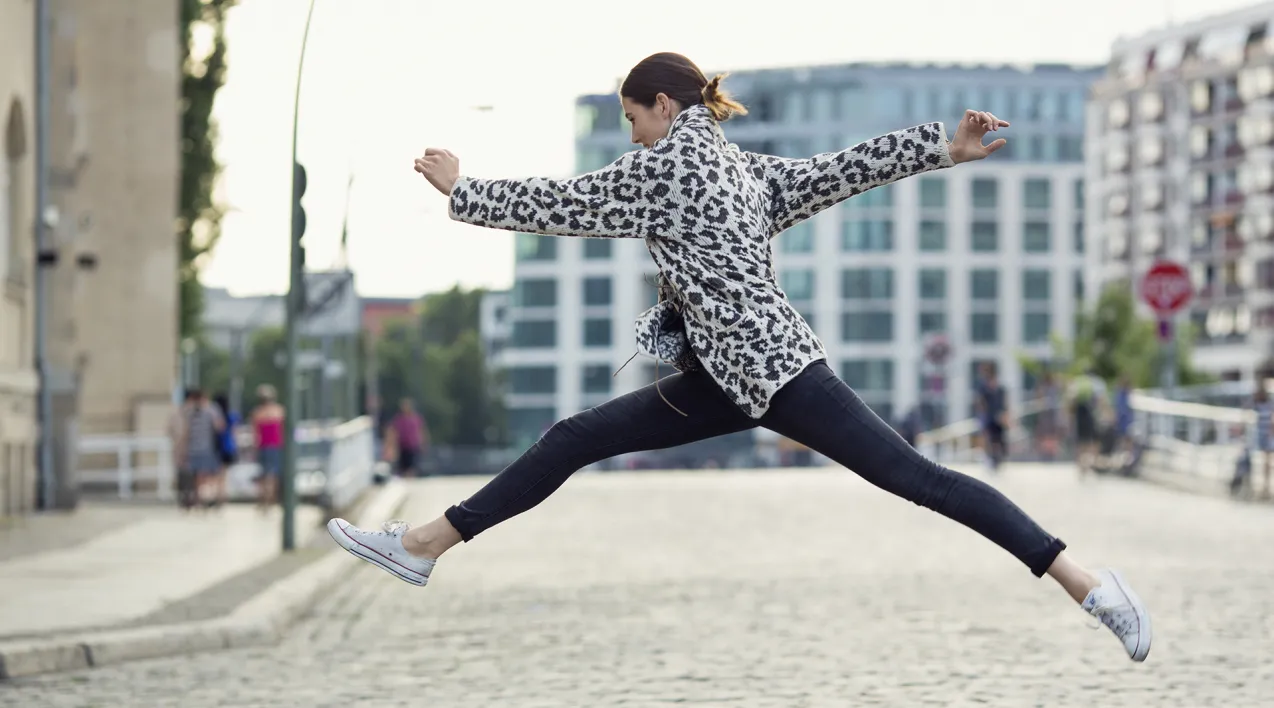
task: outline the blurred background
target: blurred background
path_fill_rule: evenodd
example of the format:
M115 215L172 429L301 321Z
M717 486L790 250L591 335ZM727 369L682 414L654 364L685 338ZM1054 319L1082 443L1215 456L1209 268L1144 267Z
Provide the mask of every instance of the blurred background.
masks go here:
M557 420L652 382L656 363L634 354L633 318L655 303L654 266L642 241L557 238L483 230L448 220L446 202L410 168L427 146L450 148L469 176L570 176L602 167L633 148L616 94L627 68L654 51L679 51L725 82L751 113L725 124L726 136L745 150L803 158L927 121L944 121L950 135L965 109L987 110L1011 122L1006 147L987 160L873 189L779 235L772 250L780 286L825 343L831 366L910 442L937 460L997 470L1075 468L1256 502L1269 498L1270 379L1274 376L1274 2L1211 0L968 4L913 0L901 24L896 3L790 1L781 7L659 0L604 7L581 1L428 3L411 0L0 0L0 560L73 546L96 532L159 511L170 539L206 535L173 510L215 509L262 549L181 590L192 592L272 557L280 522L286 551L310 543L311 531L391 478L495 474ZM827 459L760 429L673 449L626 455L594 465L589 471L819 468ZM193 483L180 473L182 452L202 439L219 461L211 478ZM0 638L48 629L53 618L0 611ZM84 530L57 541L39 520L70 517ZM983 439L988 420L1003 416L1009 432L1003 451ZM1085 415L1097 425L1090 445L1076 438ZM122 622L125 615L65 621Z
M164 450L175 405L189 387L220 398L245 447L230 472L232 496L253 495L252 416L263 383L292 405L307 489L320 485L334 430L357 435L375 460L396 461L398 443L384 434L404 401L411 401L425 434L412 467L421 474L492 473L560 418L652 381L653 361L618 369L635 349L631 320L654 302L653 265L641 241L570 240L486 231L449 221L445 204L409 168L427 145L453 149L467 174L566 176L601 167L633 147L614 92L627 67L657 48L681 49L710 73L722 70L752 113L726 125L727 136L745 149L795 157L837 150L882 133L933 119L953 125L968 107L1010 119L1006 148L988 161L874 190L780 236L773 251L781 286L826 343L832 364L882 417L933 443L954 441L977 411L980 370L993 363L1014 415L1027 411L1013 454L1069 455L1061 396L1074 375L1090 371L1108 383L1111 419L1132 417L1118 380L1143 394L1241 408L1270 369L1274 319L1272 42L1266 30L1274 5L1221 2L1023 3L977 18L938 3L919 3L926 20L904 38L861 30L889 20L887 7L855 3L721 16L713 5L651 2L609 25L569 1L552 13L519 4L493 19L477 5L434 7L412 2L305 2L15 0L5 3L4 269L0 507L7 515L69 505L99 486L111 494L156 486L172 467ZM796 446L760 431L601 463L602 468L819 464ZM1152 263L1177 264L1163 276L1191 293L1162 332L1142 286ZM294 399L287 396L287 319L293 213L301 222ZM561 13L576 18L569 43L544 42ZM293 199L292 140L305 192ZM1042 415L1054 441L1028 431Z

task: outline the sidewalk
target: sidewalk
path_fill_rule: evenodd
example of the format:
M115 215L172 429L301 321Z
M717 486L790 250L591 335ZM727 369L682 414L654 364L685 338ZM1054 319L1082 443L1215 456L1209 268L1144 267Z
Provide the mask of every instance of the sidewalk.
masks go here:
M251 505L231 505L217 511L188 513L169 507L89 504L74 512L7 521L0 528L0 640L130 624L161 612L167 607L281 557L281 509L262 514ZM297 546L302 549L320 530L320 509L302 505L296 513Z

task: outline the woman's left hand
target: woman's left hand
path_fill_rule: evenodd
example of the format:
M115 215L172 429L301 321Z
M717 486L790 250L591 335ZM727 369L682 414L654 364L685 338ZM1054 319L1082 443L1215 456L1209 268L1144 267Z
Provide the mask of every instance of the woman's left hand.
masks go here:
M421 174L436 188L446 196L450 196L452 190L459 177L459 159L448 150L437 148L428 148L422 157L415 159L414 164L414 169Z
M982 145L982 139L988 132L997 130L1002 127L1008 127L1011 123L998 119L990 112L967 110L957 129L956 135L949 145L949 152L954 164L982 159L1004 146L1007 141L1002 138L986 145Z

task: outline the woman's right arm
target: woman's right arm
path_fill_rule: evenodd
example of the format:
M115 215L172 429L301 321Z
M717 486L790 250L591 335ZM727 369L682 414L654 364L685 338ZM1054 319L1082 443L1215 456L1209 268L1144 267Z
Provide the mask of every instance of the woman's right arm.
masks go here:
M673 200L672 168L674 161L670 154L657 154L658 148L627 153L608 166L573 178L485 179L462 177L457 179L450 193L449 212L452 219L483 227L543 235L621 238L641 238L666 234L674 225L673 215L678 208Z

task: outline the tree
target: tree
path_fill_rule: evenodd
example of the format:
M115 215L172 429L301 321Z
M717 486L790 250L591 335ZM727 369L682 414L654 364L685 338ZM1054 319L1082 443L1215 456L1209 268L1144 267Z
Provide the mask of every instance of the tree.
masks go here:
M213 190L221 169L215 155L217 127L212 117L215 94L224 85L227 53L224 31L226 14L237 0L182 0L180 9L183 34L181 125L181 180L176 230L179 258L178 268L180 313L180 333L183 338L195 335L200 326L204 293L198 279L204 255L213 249L220 234L220 220L225 210L214 202Z
M477 446L502 443L505 438L505 418L502 402L496 393L493 373L487 370L479 336L479 312L484 290L465 290L455 287L448 291L429 295L421 299L417 317L413 321L391 323L374 346L377 369L377 384L382 403L382 425L392 416L401 398L412 398L429 424L433 440L440 444Z
M1158 386L1162 350L1158 341L1157 322L1138 316L1132 292L1126 285L1111 285L1103 290L1094 308L1077 316L1075 338L1071 343L1054 336L1052 343L1052 363L1048 364L1026 355L1019 355L1023 369L1037 376L1047 368L1067 379L1082 373L1090 367L1096 375L1112 383L1126 374L1134 387L1149 388ZM1191 362L1193 327L1187 324L1176 330L1177 382L1182 385L1205 383L1211 380L1210 376L1193 368Z

